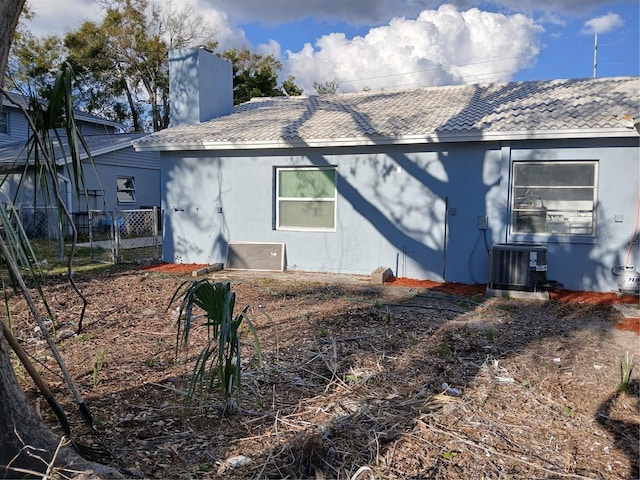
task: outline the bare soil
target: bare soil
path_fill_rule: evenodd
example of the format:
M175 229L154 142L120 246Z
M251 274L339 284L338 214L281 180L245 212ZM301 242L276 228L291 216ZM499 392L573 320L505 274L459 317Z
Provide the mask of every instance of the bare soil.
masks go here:
M231 275L239 309L246 306L259 334L265 365L261 370L249 334L243 346L243 390L240 415L224 415L224 401L216 389L208 398L186 405L187 382L207 331L197 328L189 353L176 354L175 314L166 308L175 291L197 266L128 268L76 276L76 281L89 301L81 334L76 333L82 304L62 278L45 278L44 289L55 317L52 330L63 358L93 415L99 436L115 457L110 462L131 477L176 478L499 479L565 478L638 479L640 412L637 367L626 393L619 392L619 368L626 355L640 352L638 320L625 319L612 305L617 302L638 302L638 298L575 292L553 292L549 302L484 297L482 287L429 282L417 283L402 278L383 286L318 281L314 276ZM77 442L96 443L78 414L78 408L20 296L10 297L13 328L70 417ZM54 431L62 432L21 367L16 367L24 387Z

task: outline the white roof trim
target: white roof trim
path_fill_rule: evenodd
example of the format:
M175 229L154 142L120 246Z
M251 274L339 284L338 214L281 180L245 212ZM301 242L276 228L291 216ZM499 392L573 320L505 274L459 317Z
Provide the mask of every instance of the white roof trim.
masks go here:
M97 157L106 154L121 150L132 146L133 140L116 145L111 145L97 149L91 151L91 157ZM57 159L57 165L63 165L70 162L71 160L70 156L67 156ZM81 147L80 159L85 160L89 158L89 154Z
M148 143L134 141L133 145L136 151L195 151L218 150L241 150L295 148L309 147L313 148L328 147L363 146L398 145L408 145L438 143L453 143L483 141L547 140L558 139L624 138L640 138L635 129L623 128L612 128L608 129L584 129L493 132L476 132L434 135L423 135L391 137L369 137L316 139L305 141L298 138L257 141L209 141Z

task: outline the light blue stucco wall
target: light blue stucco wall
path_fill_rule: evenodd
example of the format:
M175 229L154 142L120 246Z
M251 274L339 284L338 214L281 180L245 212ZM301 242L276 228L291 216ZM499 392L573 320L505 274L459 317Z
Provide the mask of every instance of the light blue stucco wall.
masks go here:
M549 266L548 278L557 279L570 288L576 290L605 291L616 290L618 279L610 272L613 266L626 264L630 242L634 242L627 262L640 268L640 249L636 221L640 189L640 156L637 139L630 139L619 146L610 146L594 140L584 140L575 145L555 146L551 143L541 143L531 146L521 146L512 149L512 160L598 160L598 194L596 238L589 241L569 240L559 238L507 237L508 241L525 241L544 244L548 248Z
M514 160L552 159L599 160L599 178L597 238L587 243L571 243L558 239L543 239L548 248L549 278L563 283L569 289L607 291L617 289L617 279L610 272L612 266L623 262L633 231L640 175L637 138L622 141L623 146L612 148L602 141L513 144L482 142L463 144L402 146L370 147L318 148L244 152L164 152L161 158L162 207L165 211L163 253L165 262L208 263L225 262L228 241L285 242L287 269L366 274L380 266L390 267L399 276L470 283L487 283L489 271L488 247L513 240L541 243L539 238L510 238L507 230L511 165ZM308 166L336 166L338 198L336 232L295 232L274 230L275 168L279 166ZM487 215L489 228L485 232L478 230L478 219ZM638 265L637 246L629 262ZM623 215L623 222L614 222L614 215Z

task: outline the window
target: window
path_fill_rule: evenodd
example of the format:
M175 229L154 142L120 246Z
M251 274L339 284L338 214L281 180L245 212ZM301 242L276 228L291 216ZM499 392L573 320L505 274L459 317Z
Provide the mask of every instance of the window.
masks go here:
M300 230L335 231L336 193L336 168L308 168L277 168L276 173L276 228L280 230Z
M117 177L117 199L119 203L135 203L135 184L134 177Z
M0 112L0 133L9 135L9 117L8 112Z
M595 236L595 213L597 185L597 162L593 161L557 162L513 162L513 173L511 221L511 234L545 234L550 235Z

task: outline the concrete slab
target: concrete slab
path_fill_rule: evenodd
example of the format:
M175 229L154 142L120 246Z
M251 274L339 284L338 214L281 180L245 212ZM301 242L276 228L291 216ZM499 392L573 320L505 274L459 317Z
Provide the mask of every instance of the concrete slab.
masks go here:
M522 299L527 300L533 300L548 301L550 297L548 292L533 292L513 290L492 289L486 288L486 296L506 298Z
M617 304L613 305L614 308L622 313L625 318L640 318L640 303L638 304Z

